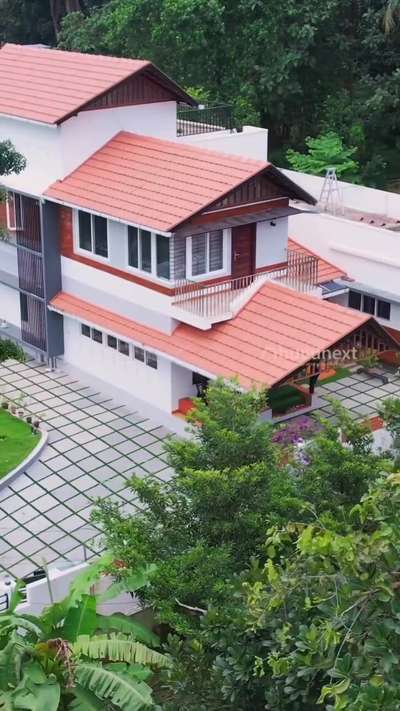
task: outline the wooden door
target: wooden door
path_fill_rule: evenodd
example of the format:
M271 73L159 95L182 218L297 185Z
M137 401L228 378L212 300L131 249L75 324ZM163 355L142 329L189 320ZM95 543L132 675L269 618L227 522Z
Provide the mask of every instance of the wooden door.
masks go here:
M255 270L255 223L232 227L232 277L236 278L253 274Z

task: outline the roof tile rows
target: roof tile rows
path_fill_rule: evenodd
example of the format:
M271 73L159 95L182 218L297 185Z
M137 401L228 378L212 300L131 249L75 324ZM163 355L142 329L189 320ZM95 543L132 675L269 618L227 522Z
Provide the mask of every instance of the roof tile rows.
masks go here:
M316 256L319 260L318 265L318 283L321 284L328 281L344 277L346 276L346 272L324 259L314 252L289 237L288 242L288 249L306 255Z
M270 166L268 162L235 156L147 136L124 132L120 132L67 177L54 183L45 191L46 196L73 206L91 210L125 221L165 231L169 231L246 180Z
M269 282L258 291L235 318L215 325L206 332L185 324L180 324L172 334L166 334L63 292L59 293L51 302L52 308L64 314L73 316L154 349L212 376L237 377L244 387L249 387L253 384L267 386L277 383L299 368L315 355L328 348L372 318L368 315L300 293L282 286Z

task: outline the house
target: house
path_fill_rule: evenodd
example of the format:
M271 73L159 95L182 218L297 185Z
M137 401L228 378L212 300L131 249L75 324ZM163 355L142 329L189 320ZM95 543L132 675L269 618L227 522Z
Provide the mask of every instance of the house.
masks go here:
M316 199L266 160L250 157L257 140L266 148L266 133L255 130L237 134L201 117L196 123L196 102L150 62L65 52L30 46L5 45L0 51L0 135L9 138L28 161L24 173L2 178L8 196L2 210L4 240L0 244L0 317L6 322L3 334L13 336L52 365L75 368L135 398L140 403L167 415L183 409L188 398L202 391L211 377L236 377L242 387L276 388L283 383L309 383L310 398L320 371L329 362L331 349L378 350L397 349L397 344L373 316L328 302L343 290L344 271L288 238L288 218L301 212L294 201L313 207ZM186 136L176 109L183 104L190 113L190 136ZM202 141L194 141L196 126L210 135ZM214 150L219 141L223 142L224 152Z

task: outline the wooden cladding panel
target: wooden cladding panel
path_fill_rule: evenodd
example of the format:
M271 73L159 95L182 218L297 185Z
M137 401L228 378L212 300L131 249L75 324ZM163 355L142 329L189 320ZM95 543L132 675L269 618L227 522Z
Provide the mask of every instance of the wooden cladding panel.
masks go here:
M90 110L110 108L114 107L177 100L175 96L168 90L147 76L143 73L125 80L108 92L88 103L83 110Z
M44 297L44 282L42 256L39 254L35 254L22 248L18 247L17 251L19 288L40 297Z
M45 352L47 348L45 316L46 308L44 302L31 296L20 293L21 307L21 335L24 342L33 346Z
M22 201L23 227L16 231L17 245L36 251L41 251L41 231L40 208L40 204L38 200L27 196L22 196L21 201Z
M245 182L235 189L229 192L226 196L209 207L206 212L212 209L219 209L238 205L251 204L285 196L285 191L278 185L274 182L266 175L259 175Z

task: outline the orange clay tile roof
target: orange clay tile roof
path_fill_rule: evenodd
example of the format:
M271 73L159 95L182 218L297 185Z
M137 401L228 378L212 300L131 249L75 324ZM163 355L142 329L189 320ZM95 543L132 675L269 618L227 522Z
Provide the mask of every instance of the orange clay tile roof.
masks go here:
M152 66L149 61L69 52L32 46L5 44L0 50L0 113L30 120L52 124L61 122L80 109L87 103L133 75ZM187 95L172 82L159 72L182 99Z
M99 307L62 291L51 302L51 308L137 342L212 376L237 377L244 388L254 385L273 386L301 367L317 354L330 347L365 323L373 321L372 317L269 282L262 286L236 317L229 321L214 325L210 330L203 331L186 324L179 324L172 334L166 334Z
M318 267L318 283L321 284L328 281L347 276L345 271L342 270L331 263L324 259L314 252L290 238L288 239L288 249L307 255L317 256L319 260Z
M180 223L207 206L238 185L269 167L270 163L230 155L174 142L121 131L67 177L54 183L45 192L46 196L73 206L91 210L125 221L169 232Z

